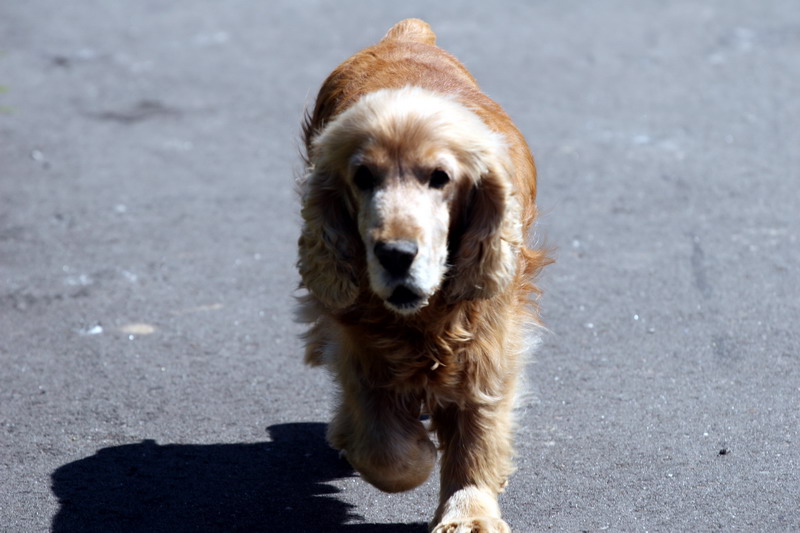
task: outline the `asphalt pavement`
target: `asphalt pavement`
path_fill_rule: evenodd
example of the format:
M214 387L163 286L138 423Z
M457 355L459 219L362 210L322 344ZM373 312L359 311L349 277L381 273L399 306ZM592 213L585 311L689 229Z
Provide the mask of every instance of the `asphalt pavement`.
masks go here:
M323 435L335 393L326 372L302 366L301 329L293 320L298 203L292 181L300 169L300 119L326 74L351 53L378 40L395 21L412 15L429 21L443 46L460 58L517 123L538 158L540 220L535 237L553 248L557 262L540 277L546 338L527 369L527 393L520 407L517 466L500 506L515 531L800 531L800 213L800 5L794 0L483 2L176 1L32 0L0 3L0 532L300 532L423 533L436 504L436 479L407 494L384 495L358 478L325 444Z

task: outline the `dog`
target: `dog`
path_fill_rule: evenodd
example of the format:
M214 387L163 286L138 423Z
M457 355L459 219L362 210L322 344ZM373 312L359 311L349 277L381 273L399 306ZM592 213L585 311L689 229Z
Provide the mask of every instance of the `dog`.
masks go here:
M526 246L526 236L535 219L536 173L533 158L523 137L501 107L481 92L474 78L454 57L435 45L436 36L426 22L411 18L394 25L380 42L350 57L328 76L303 124L306 169L299 181L302 223L298 264L301 281L299 319L307 324L305 362L329 367L340 389L339 402L327 433L328 440L370 484L388 493L412 489L427 480L441 454L439 504L429 528L434 532L508 532L496 500L512 471L513 404L524 357L530 346L526 333L535 333L538 326L537 289L532 281L548 260L546 252Z

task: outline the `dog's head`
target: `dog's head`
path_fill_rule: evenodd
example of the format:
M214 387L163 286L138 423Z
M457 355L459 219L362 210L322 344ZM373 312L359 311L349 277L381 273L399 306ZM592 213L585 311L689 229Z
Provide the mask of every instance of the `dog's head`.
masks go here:
M306 288L331 309L342 309L352 304L365 285L393 311L409 315L424 307L438 291L444 291L448 301L493 297L507 286L515 274L515 251L522 241L518 204L513 195L510 179L511 165L503 137L490 129L474 112L455 100L420 88L409 87L369 93L327 124L313 140L309 155L309 168L303 186L303 225L298 266ZM360 283L365 275L369 284Z

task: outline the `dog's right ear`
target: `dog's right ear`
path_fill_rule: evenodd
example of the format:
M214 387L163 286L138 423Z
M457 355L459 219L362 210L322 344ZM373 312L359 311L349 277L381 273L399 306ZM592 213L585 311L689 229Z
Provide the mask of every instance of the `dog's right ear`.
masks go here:
M301 215L303 223L299 244L298 269L302 279L302 285L326 306L334 310L346 308L354 302L358 294L358 274L359 256L360 242L352 204L346 196L346 188L342 187L337 178L329 173L311 169L303 186Z

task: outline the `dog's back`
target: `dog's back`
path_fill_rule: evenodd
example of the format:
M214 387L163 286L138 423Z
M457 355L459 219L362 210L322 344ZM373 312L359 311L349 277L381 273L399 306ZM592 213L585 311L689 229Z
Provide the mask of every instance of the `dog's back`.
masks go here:
M314 110L306 124L305 135L306 145L309 146L314 134L320 130L329 119L339 114L364 95L381 89L396 88L411 85L443 93L477 92L477 83L464 67L452 56L435 45L436 37L428 24L418 19L407 19L398 23L389 30L382 40L375 45L359 52L344 62L329 75L320 90Z
M383 40L394 40L418 42L431 45L436 45L436 35L425 21L418 19L411 18L399 22L392 27L384 36Z

